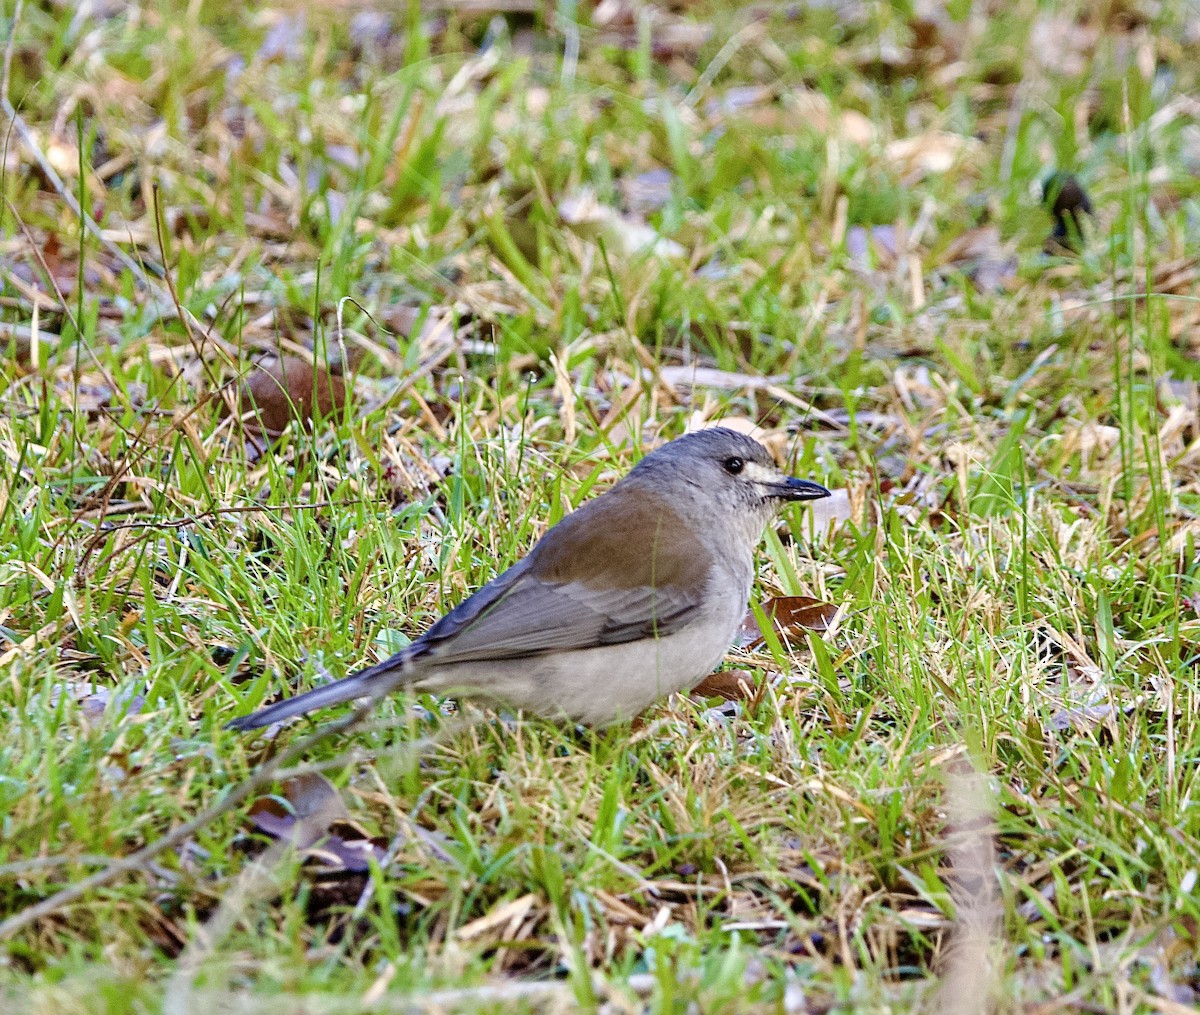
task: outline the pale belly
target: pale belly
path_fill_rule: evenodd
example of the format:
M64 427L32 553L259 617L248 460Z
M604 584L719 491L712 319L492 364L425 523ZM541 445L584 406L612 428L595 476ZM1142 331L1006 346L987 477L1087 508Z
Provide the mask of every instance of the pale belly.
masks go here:
M483 698L551 718L565 718L595 726L633 718L663 696L695 686L719 664L728 649L741 614L735 619L726 616L697 623L667 637L532 658L438 667L414 684L417 688L441 694L459 693Z

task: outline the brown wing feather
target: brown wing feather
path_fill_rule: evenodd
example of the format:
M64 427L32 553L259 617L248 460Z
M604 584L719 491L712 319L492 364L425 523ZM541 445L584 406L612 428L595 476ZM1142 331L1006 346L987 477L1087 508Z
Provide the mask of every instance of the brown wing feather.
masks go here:
M669 634L694 621L711 568L711 557L690 539L681 539L681 519L666 501L646 493L635 510L601 496L565 518L518 564L451 611L406 651L430 655L442 663L535 656L550 651L569 651Z

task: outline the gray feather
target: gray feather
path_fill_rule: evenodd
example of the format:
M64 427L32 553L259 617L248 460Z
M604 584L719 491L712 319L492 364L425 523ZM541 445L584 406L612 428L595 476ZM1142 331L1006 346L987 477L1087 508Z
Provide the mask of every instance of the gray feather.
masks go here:
M414 664L422 653L414 651L415 645L382 662L332 683L324 685L268 706L228 722L225 728L244 731L264 727L314 710L348 702L357 698L382 696L395 687L412 682L420 677L423 667Z

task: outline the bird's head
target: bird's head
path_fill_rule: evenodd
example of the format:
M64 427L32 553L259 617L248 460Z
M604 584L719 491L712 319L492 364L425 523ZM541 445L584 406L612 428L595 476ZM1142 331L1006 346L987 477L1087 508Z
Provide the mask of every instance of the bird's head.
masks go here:
M757 526L755 540L772 513L784 503L824 498L831 494L826 488L814 482L790 476L780 470L765 447L749 436L724 427L714 427L686 434L656 449L636 466L629 478L635 482L651 484L675 506L693 516L711 515L712 524L719 524L723 513L745 520L752 527Z

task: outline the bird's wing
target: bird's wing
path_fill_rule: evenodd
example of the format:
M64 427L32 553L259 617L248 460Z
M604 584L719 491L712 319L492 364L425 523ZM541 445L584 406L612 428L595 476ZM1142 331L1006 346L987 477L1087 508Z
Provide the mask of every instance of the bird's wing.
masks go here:
M447 664L479 660L495 660L531 657L552 651L570 651L671 634L695 619L700 599L677 590L599 590L577 583L551 584L522 574L501 590L484 589L490 594L482 604L473 596L443 618L418 641L433 659Z
M525 559L452 610L410 647L443 663L530 657L553 651L569 651L669 635L697 620L712 572L711 557L696 545L668 504L648 498L636 512L626 505L616 510L599 498L565 518Z

